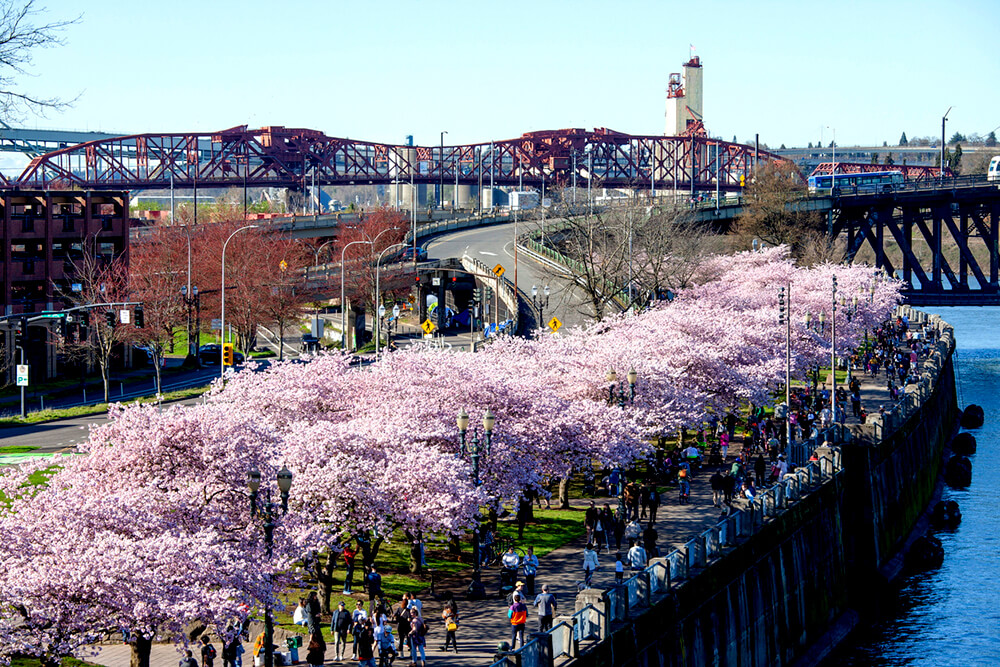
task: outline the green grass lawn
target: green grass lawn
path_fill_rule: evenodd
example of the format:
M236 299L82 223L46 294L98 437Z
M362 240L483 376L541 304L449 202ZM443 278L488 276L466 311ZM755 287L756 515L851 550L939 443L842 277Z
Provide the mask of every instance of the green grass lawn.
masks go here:
M20 446L12 445L10 446L0 446L0 454L23 454L39 449L35 446Z
M40 423L55 420L102 413L107 411L108 403L100 403L93 405L59 409L50 409L29 413L26 418L22 419L18 416L0 419L0 428ZM209 390L209 384L205 386L169 392L163 395L163 402L176 401L199 396ZM147 397L128 402L125 404L157 402L155 398ZM1 453L19 453L17 452L0 452Z
M26 656L13 656L10 663L10 667L39 667L42 665L41 661L37 658ZM88 662L71 657L63 657L61 664L65 667L92 667L96 664Z

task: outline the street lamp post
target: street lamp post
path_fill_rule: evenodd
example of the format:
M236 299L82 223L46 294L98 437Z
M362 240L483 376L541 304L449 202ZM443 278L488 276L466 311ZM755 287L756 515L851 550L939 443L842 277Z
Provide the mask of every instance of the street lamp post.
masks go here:
M440 136L440 154L438 167L439 167L440 180L438 200L438 207L443 209L443 198L444 176L444 145L443 141L444 135L448 133L447 131L441 131Z
M192 343L191 317L192 307L195 307L196 313L200 314L200 295L197 285L191 287L189 292L188 286L181 286L181 291L182 299L187 307L187 330L189 345L189 354L194 357L196 366L200 368L200 359L198 354L200 341L199 322L195 319L195 336L198 338Z
M793 442L793 437L791 425L790 377L790 337L791 315L790 284L786 287L781 287L779 291L779 325L783 324L785 327L786 349L786 371L785 378L786 393L785 402L786 408L785 412L786 440L786 446L790 455ZM786 308L786 293L787 295L787 311Z
M346 244L342 249L341 264L341 306L342 316L341 320L342 328L342 350L347 350L347 339L346 328L347 324L346 317L347 308L345 289L345 282L346 272L345 257L346 249L352 245L357 244L366 244L373 245L381 235L393 229L394 228L388 228L377 234L372 240L362 240L352 241Z
M258 499L261 482L261 474L259 470L254 469L248 472L248 487L250 491L251 516L260 516L263 522L266 556L269 566L272 559L273 551L273 533L275 525L277 506L271 501L270 486L266 487L266 498L262 507L258 507ZM274 631L273 616L271 605L271 592L269 589L264 605L265 619L264 642L264 667L274 667L274 650L273 635ZM280 507L282 515L287 514L289 495L293 476L290 470L283 466L276 476L277 485L280 493L281 503ZM273 585L273 577L269 577L269 584Z
M548 307L550 294L550 289L548 285L543 286L543 297L538 297L538 287L534 284L531 289L532 302L538 313L538 326L540 327L544 325L544 321L543 314L544 308Z
M945 130L947 118L950 112L953 107L951 105L942 118L942 131L941 138L940 161L940 178L943 182L944 177L945 161Z
M638 375L634 368L629 370L627 374L628 393L626 393L625 386L626 382L619 382L616 371L612 367L606 375L606 380L609 384L608 395L608 403L611 404L617 402L620 407L624 407L626 403L630 403L634 401L636 390L637 377Z
M323 248L335 242L333 240L329 240L320 245L314 252L314 269L318 269L319 265L319 256ZM319 308L317 307L314 314L314 334L318 337L320 336L319 329ZM326 274L326 278L329 279L329 272L327 269Z
M831 186L831 196L834 196L836 169L837 166L836 161L836 129L831 126L826 126L833 131L832 152L832 157Z
M257 225L247 225L239 228L230 234L224 243L222 251L221 274L221 309L220 320L221 326L220 330L221 338L224 344L225 338L225 311L226 277L226 266L225 257L228 244L234 236L243 231L260 227ZM220 377L224 377L225 367L225 359L220 345Z
M381 326L381 315L379 310L382 306L380 288L380 265L383 255L388 251L395 248L407 245L404 243L398 243L385 247L379 254L376 263L376 271L375 294L376 305L375 322L375 354L376 362L379 358L379 353Z
M469 454L472 464L472 476L475 487L479 488L481 484L479 473L480 456L490 456L492 436L496 418L488 408L483 418L483 440L479 438L478 430L474 430L473 437L471 443L467 443L467 434L469 423L469 416L463 408L456 420L460 438L460 448L459 457ZM479 526L478 521L473 533L474 581L480 581L481 562Z
M837 300L837 278L835 274L832 278L831 343L831 424L837 424L836 381L836 322Z

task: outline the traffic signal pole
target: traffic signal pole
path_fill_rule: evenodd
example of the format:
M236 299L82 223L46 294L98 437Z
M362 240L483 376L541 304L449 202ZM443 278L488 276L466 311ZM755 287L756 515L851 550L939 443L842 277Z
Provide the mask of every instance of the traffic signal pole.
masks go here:
M26 387L22 384L20 387L20 415L22 419L26 419ZM20 363L22 366L26 364L25 353L22 340L22 345L18 345L18 349L20 350ZM26 331L22 334L22 335L26 335Z

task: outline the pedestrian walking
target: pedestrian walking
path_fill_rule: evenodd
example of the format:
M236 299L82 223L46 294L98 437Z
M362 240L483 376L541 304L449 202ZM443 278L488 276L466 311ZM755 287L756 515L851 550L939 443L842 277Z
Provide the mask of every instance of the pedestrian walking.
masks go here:
M418 613L416 609L411 609L411 625L410 640L411 658L412 664L422 667L426 666L426 640L427 628L425 623Z
M593 574L599 566L598 555L593 549L593 545L589 542L585 548L583 554L584 584L590 588Z
M363 601L357 600L355 609L352 613L352 625L351 633L353 638L352 645L352 657L358 660L359 633L364 632L364 622L367 618L367 613L364 608Z
M524 647L524 635L527 618L527 606L521 599L520 595L515 593L513 603L508 609L508 616L511 626L511 650L515 650L520 640L520 646Z
M661 503L661 498L658 490L655 484L650 484L647 490L647 494L648 498L647 502L649 511L649 526L656 522L657 518L658 509Z
M362 618L354 635L354 642L360 667L376 667L374 656L374 649L373 645L374 639L371 622L366 618Z
M450 644L454 649L456 654L458 653L457 640L457 631L459 623L459 617L457 605L452 594L448 593L448 598L442 610L442 622L446 630L445 643L440 649L447 652Z
M223 647L222 651L223 667L235 667L238 655L237 652L237 647L241 646L239 634L231 624L226 629L226 636L228 639L223 638Z
M347 644L347 636L352 624L352 618L351 614L346 608L344 601L340 601L336 610L333 612L330 629L335 642L335 656L337 661L342 660Z
M377 600L382 594L382 578L373 564L365 578L365 585L369 598L369 614L375 618L375 608Z
M521 559L521 568L524 576L527 592L530 596L535 594L535 580L539 563L537 556L534 554L533 547L529 546L527 550L527 554Z
M408 606L409 599L407 594L403 594L400 603L395 606L393 610L393 618L397 624L398 647L397 652L402 658L404 647L409 647L409 634L411 629L410 618L410 610Z
M647 559L647 553L645 549L635 541L630 541L630 548L627 554L628 561L633 572L639 571L645 568Z
M546 584L542 586L542 593L537 596L534 601L534 605L537 609L538 621L538 632L544 632L552 628L554 616L557 610L557 602L555 596L549 590L549 586Z
M718 507L720 506L722 499L724 490L725 480L723 476L719 471L715 471L710 478L710 485L713 495L713 506Z
M179 661L179 667L198 667L198 661L194 658L191 650L187 649L185 652L185 657Z
M202 644L201 649L201 655L202 667L213 667L216 656L216 649L210 642L208 635L202 635L201 640Z

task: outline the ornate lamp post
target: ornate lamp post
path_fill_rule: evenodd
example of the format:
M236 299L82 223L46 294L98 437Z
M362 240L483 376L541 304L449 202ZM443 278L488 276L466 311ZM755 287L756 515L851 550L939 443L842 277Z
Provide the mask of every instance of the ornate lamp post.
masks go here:
M606 375L606 380L609 384L608 395L608 403L611 404L615 403L617 397L617 402L620 407L624 407L626 402L630 403L634 401L635 395L635 390L638 374L634 369L630 369L626 376L628 387L628 391L626 394L625 382L619 382L617 374L615 370L611 368Z
M538 323L539 327L544 326L545 322L544 321L543 314L544 308L548 307L550 295L550 289L548 285L543 286L543 296L539 297L538 294L538 287L534 284L531 289L532 302L538 313Z
M459 456L463 457L468 453L472 463L472 472L474 485L478 488L482 484L479 475L480 456L489 456L491 448L492 435L495 424L495 417L488 408L483 418L483 439L480 440L478 430L474 429L471 443L467 442L467 435L470 418L463 408L457 417L456 422L460 438L460 449ZM477 525L473 532L474 579L479 582L481 567L481 560L479 526Z
M251 515L262 517L267 561L271 561L273 550L273 535L277 506L271 500L270 486L266 487L265 502L258 508L259 489L261 485L261 474L259 470L254 469L248 472L248 487L250 491ZM264 605L265 617L264 646L264 667L273 667L274 663L273 629L273 616L271 604L271 592L270 589ZM287 513L288 501L293 476L290 470L283 466L276 476L276 480L280 495L281 502L280 506L282 515Z
M790 379L790 333L791 321L790 284L786 287L781 287L779 291L779 325L784 325L785 329L786 347L786 387L785 408L786 444L790 454L793 441L791 422ZM786 292L787 294L787 312L786 309Z

